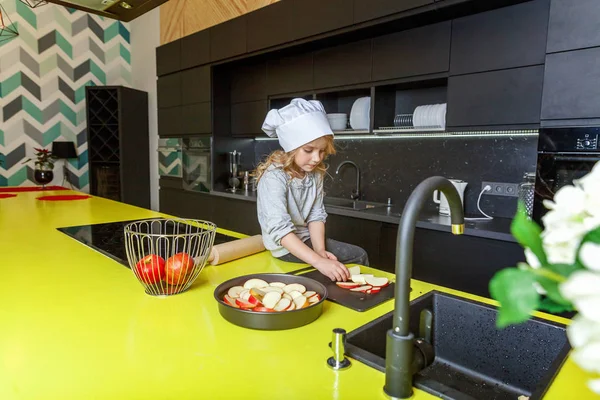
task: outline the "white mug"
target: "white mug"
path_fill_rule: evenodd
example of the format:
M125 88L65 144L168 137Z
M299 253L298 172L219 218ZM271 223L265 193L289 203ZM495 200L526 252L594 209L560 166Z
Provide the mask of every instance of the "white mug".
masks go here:
M439 214L448 216L450 213L450 208L447 199L443 193L440 193L437 189L433 193L433 201L439 205ZM468 183L461 180L449 179L451 183L455 186L461 201L464 208L464 192L468 184Z

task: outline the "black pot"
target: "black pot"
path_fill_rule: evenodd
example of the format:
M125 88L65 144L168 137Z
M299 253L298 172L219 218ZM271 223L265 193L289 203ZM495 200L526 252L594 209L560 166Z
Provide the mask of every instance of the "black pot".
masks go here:
M214 292L214 296L217 301L220 313L225 319L234 324L243 327L261 330L281 330L299 327L310 323L317 319L321 315L324 302L327 296L327 290L325 286L315 280L309 278L284 274L253 274L235 278L227 281L218 286ZM245 281L252 278L262 279L268 282L282 282L287 284L296 283L304 285L308 290L317 292L320 296L321 300L305 308L299 310L276 312L259 312L244 310L227 305L223 300L223 298L230 288L238 285L242 286Z
M34 179L38 184L43 185L50 183L53 179L54 175L52 170L40 170L36 169L35 171L34 169Z

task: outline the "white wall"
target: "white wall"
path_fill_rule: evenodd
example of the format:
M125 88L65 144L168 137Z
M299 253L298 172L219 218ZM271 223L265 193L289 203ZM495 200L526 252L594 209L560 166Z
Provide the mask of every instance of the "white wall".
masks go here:
M158 211L159 206L158 191L158 154L157 150L158 144L157 109L156 68L156 49L160 44L160 7L156 8L130 22L131 44L131 60L132 82L133 88L148 92L150 159L150 174L151 206L152 210Z

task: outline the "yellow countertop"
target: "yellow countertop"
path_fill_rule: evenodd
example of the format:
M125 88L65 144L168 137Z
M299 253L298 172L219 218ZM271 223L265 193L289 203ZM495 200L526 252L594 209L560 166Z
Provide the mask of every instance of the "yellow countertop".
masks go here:
M42 192L23 192L14 198L0 199L0 253L2 257L0 301L0 400L137 399L387 399L383 392L384 374L357 361L348 370L336 372L327 368L326 361L331 354L329 345L332 329L339 327L351 331L393 309L393 300L361 313L325 301L322 316L307 326L285 331L255 331L233 325L221 317L213 297L213 290L225 280L250 273L285 273L304 266L279 261L264 252L222 265L205 267L198 279L188 291L178 295L160 298L147 295L129 269L56 230L60 227L161 216L155 212L96 197L79 201L49 202L37 200ZM545 398L558 400L595 398L585 385L587 376L568 359ZM413 280L412 298L437 289L493 304L488 300ZM415 389L414 400L433 399L429 394ZM61 191L42 194L69 194L75 192ZM391 275L377 270L378 275Z

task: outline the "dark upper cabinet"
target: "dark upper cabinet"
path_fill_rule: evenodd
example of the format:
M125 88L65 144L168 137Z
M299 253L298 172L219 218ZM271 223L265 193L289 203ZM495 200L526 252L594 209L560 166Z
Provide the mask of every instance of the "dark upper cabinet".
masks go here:
M175 41L165 44L156 48L156 59L157 75L160 76L179 71L181 68L181 59L182 55L181 48L181 40L175 40Z
M352 25L353 23L353 17L352 0L292 0L294 10L293 14L294 30L298 38L304 38Z
M597 0L552 0L550 11L547 50L548 53L589 47L600 46L600 28L599 30L600 2Z
M444 22L436 24L378 37L373 39L373 50L372 75L374 81L434 73L447 72L449 68L449 62L451 31L451 22Z
M206 30L200 31L184 37L181 40L181 49L182 53L181 58L181 68L186 69L205 64L210 63L210 42L209 31L207 28Z
M267 98L267 87L266 62L263 62L246 65L241 65L232 69L231 76L231 102L235 103L252 101L255 100L262 100Z
M268 61L267 66L267 95L287 93L300 92L312 90L313 86L313 55L309 53L282 58L275 58Z
M213 26L209 29L210 53L210 61L212 62L244 54L247 50L246 42L247 38L247 21L246 14Z
M400 12L435 3L434 0L354 0L354 22L357 23L362 22Z
M533 124L539 124L542 88L544 70L544 66L535 66L489 72L449 77L447 100L448 104L447 115L447 126L479 126Z
M460 74L510 68L544 63L549 5L549 0L537 0L486 12L454 20L452 24L452 37L450 70L451 74Z
M182 90L181 88L182 98L182 104L190 104L202 102L207 102L211 100L211 71L210 66L202 66L183 71L181 74Z
M211 102L200 103L187 105L181 107L181 132L185 134L208 133L212 132L211 106Z
M278 2L265 6L247 14L247 51L250 52L289 42L298 38L298 33L294 29L296 25L293 21L298 17L294 15L294 0L281 0ZM302 21L307 24L311 24L311 20L306 20Z
M363 83L371 81L371 47L372 41L369 39L361 41L332 47L314 52L314 89Z
M548 55L546 59L542 108L542 119L600 118L600 48L594 48L572 51Z
M182 134L182 109L179 105L178 107L164 108L158 109L158 132L159 136L177 136Z
M159 76L157 80L157 100L158 108L167 108L181 105L182 95L182 73L174 73L169 75Z
M262 125L267 112L267 100L262 100L258 101L232 104L231 109L231 132L233 136L253 136L260 135L262 131Z

